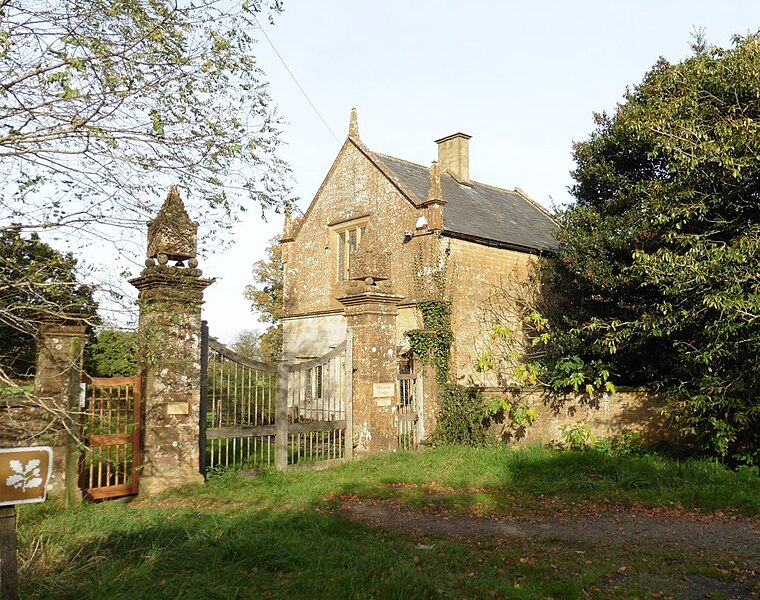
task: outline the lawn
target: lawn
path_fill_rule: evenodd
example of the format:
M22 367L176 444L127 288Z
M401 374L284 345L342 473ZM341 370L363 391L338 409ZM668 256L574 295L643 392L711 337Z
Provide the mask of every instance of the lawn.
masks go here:
M459 515L485 515L537 522L623 507L673 514L756 516L760 511L760 478L756 470L730 471L711 461L676 461L654 456L612 456L596 452L567 452L537 448L518 450L502 447L481 449L443 448L373 457L322 471L273 472L246 479L223 473L201 486L190 486L148 499L87 504L66 513L57 502L19 508L20 578L21 598L221 598L656 598L670 595L662 576L720 581L728 588L760 593L751 566L719 552L695 552L686 547L653 547L633 553L623 544L581 546L548 539L513 538L468 540L375 527L349 520L340 509L345 502L376 503L417 511L433 520Z

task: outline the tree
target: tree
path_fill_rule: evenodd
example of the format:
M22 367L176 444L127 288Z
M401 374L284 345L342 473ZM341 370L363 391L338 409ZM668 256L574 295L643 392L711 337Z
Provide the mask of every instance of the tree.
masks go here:
M137 363L136 359L138 347L138 340L137 333L133 331L122 331L110 329L105 329L97 333L95 341L86 348L85 363L85 369L92 377L131 377L137 373Z
M145 221L154 216L160 190L172 182L185 188L190 210L214 234L230 224L237 214L251 206L277 208L289 202L286 180L290 168L277 157L280 121L252 52L259 15L276 15L282 8L282 0L203 0L179 3L174 0L45 0L0 0L0 232L10 240L30 239L29 232L41 233L46 241L57 238L78 249L87 244L112 242L121 253L135 236L122 230L137 227L142 235ZM0 306L0 323L9 328L8 339L23 340L35 330L40 312L63 319L71 307L60 297L46 295L53 287L79 289L63 263L74 260L67 254L61 259L51 249L51 264L29 272L10 269L0 274L0 291L45 299L31 312L10 302ZM65 279L35 281L59 269Z
M735 38L732 49L709 47L698 37L692 56L675 65L661 59L639 84L629 91L613 115L596 114L596 129L588 140L575 145L574 204L561 216L560 249L550 266L552 287L566 295L551 318L553 334L540 367L543 376L556 376L557 366L570 357L578 358L577 371L611 369L619 382L654 386L662 392L674 422L704 448L735 462L760 463L760 321L760 130L760 34Z
M247 329L239 332L232 343L231 348L234 352L245 358L257 361L262 361L261 342L261 334L256 330Z
M6 384L16 377L28 377L34 370L36 348L35 341L40 326L44 321L57 320L63 317L81 320L90 326L97 324L97 305L93 298L92 288L79 282L76 270L77 262L72 255L58 252L42 241L34 233L28 237L22 237L19 228L0 229L0 377Z
M282 328L281 319L283 315L283 270L282 251L278 238L273 238L266 247L267 258L257 261L253 266L253 274L254 284L246 286L245 297L253 302L252 309L258 311L260 322L269 323L269 328L259 337L259 347L262 362L270 362L280 357L282 350Z
M242 2L236 9L234 0L203 0L191 3L168 0L89 0L77 3L71 0L0 0L0 176L3 182L0 217L21 224L24 229L63 228L81 235L82 230L109 240L109 227L140 226L154 213L155 188L164 188L168 179L192 191L193 211L208 226L228 224L230 217L253 201L262 207L279 206L289 193L283 181L288 167L276 157L279 120L254 59L252 31L257 28L257 14L265 10L261 0ZM269 15L281 11L281 0L270 0Z

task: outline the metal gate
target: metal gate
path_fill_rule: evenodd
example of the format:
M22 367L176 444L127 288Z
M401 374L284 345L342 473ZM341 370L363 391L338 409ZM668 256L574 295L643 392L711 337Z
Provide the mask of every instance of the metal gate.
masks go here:
M346 340L325 355L305 362L281 366L280 374L281 380L281 410L286 418L281 430L280 466L314 465L352 458L352 353L351 336L348 332Z
M274 466L275 454L277 375L276 367L244 358L209 336L207 323L203 321L202 327L200 431L200 472L205 475L210 469L255 469Z
M297 465L312 465L350 458L352 445L346 441L351 439L351 377L350 338L326 355L307 362L289 365L282 361L277 367L243 358L209 336L207 323L202 324L200 436L200 471L205 475L212 469L255 470L274 467L282 469Z
M141 429L141 377L109 378L92 378L85 376L83 381L85 385L83 432L85 449L80 457L80 486L86 498L94 500L119 497L137 494L139 490L139 480Z
M422 413L422 378L418 373L402 372L397 376L398 384L397 424L398 428L398 448L402 450L409 450L416 449L424 436L422 421L420 417Z

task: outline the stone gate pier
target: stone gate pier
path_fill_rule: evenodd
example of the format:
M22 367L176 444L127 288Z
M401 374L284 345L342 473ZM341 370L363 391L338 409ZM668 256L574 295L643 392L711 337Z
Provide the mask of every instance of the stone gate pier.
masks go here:
M146 266L139 276L129 281L139 292L139 328L138 373L142 378L144 388L143 463L140 479L140 494L150 494L186 483L204 481L199 469L200 347L201 313L204 291L214 280L202 277L197 258L197 223L190 219L177 189L173 187L155 219L148 224L148 242Z

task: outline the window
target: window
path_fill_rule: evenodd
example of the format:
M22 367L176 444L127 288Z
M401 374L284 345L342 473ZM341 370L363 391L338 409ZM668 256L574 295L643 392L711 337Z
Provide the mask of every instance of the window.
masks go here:
M348 279L349 275L351 253L357 248L366 229L366 225L359 225L338 231L337 236L338 240L337 245L337 281L344 281Z

